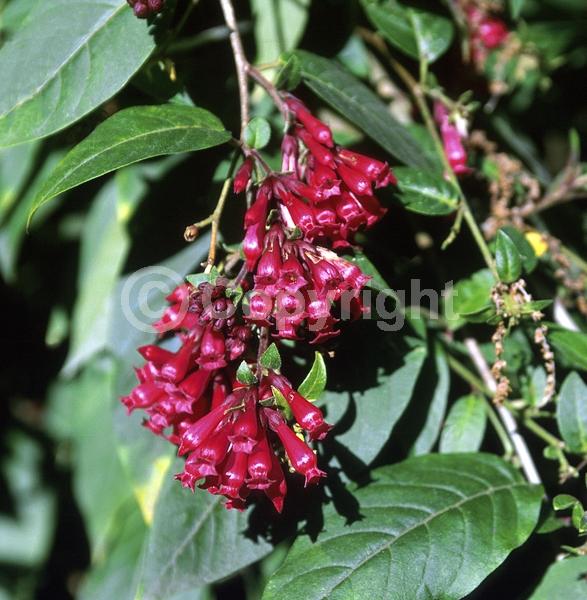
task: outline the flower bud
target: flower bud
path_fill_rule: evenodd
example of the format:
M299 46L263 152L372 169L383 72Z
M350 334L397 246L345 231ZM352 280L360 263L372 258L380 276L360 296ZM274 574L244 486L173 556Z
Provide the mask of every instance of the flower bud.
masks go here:
M248 157L243 162L241 166L237 172L234 178L233 186L233 190L235 194L239 194L245 190L251 178L252 173L254 164L252 158Z

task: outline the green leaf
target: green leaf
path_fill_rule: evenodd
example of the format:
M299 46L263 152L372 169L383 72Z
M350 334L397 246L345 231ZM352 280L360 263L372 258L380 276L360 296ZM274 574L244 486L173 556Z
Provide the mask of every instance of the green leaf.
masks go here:
M508 5L509 3L509 11L512 19L518 19L523 9L526 0L509 0Z
M201 283L206 283L215 284L220 274L217 268L214 265L209 272L210 273L202 272L194 274L189 274L185 276L185 280L193 286L197 288Z
M398 198L407 209L424 215L438 216L450 214L458 208L459 198L456 188L439 174L437 175L420 170L407 167L400 167L393 170L398 180L399 193Z
M262 355L259 361L262 367L275 371L279 371L282 363L280 354L278 349L275 343L272 343Z
M45 160L12 211L0 233L0 269L5 279L10 282L16 278L16 267L26 233L26 224L29 211L40 189L55 167L64 156L64 152L59 149L49 153ZM48 216L48 211L40 211L36 224L42 222L43 218ZM15 151L22 147L9 148L8 151ZM51 206L57 207L58 201Z
M271 578L263 595L263 600L316 600L320 599L341 600L360 598L383 600L392 598L457 600L464 597L505 560L511 551L525 542L538 521L542 492L541 487L528 485L515 469L496 456L485 454L463 454L459 455L428 455L409 459L401 463L374 470L372 483L354 492L361 518L349 524L331 504L325 509L323 530L316 540L301 535L296 539L284 563Z
M578 599L587 597L587 581L584 576L587 571L587 556L581 556L577 557L571 557L559 560L550 566L540 584L528 600L553 600L557 598L566 599Z
M457 329L464 324L463 319L475 321L480 320L484 321L488 317L495 313L495 309L488 302L495 282L491 273L487 268L474 273L471 277L458 281L452 290L444 298L443 308L445 318L452 329Z
M302 77L302 72L299 58L294 53L288 56L284 57L284 63L277 76L275 84L278 89L283 89L290 91L296 88L301 83Z
M11 148L8 148L0 150L0 222L2 222L17 200L22 192L30 173L39 150L40 143L36 142Z
M420 59L430 63L434 62L447 51L452 42L454 34L454 28L452 22L448 19L435 14L415 9L408 9L408 14L417 44L418 52Z
M411 400L416 383L426 356L426 348L420 345L404 356L402 365L390 374L387 367L392 358L388 349L373 347L359 356L354 356L354 369L360 374L364 366L372 370L374 362L383 366L377 369L376 381L369 384L373 387L352 392L351 399L348 392L336 392L327 390L320 404L327 404L329 421L336 423L342 420L345 412L352 412L354 419L353 424L336 433L336 441L366 465L370 464L379 453L389 439L393 429Z
M269 123L264 117L255 117L250 120L246 127L244 134L244 141L249 147L257 149L262 149L269 143L271 135L271 128Z
M577 529L579 533L583 533L585 526L585 512L583 507L580 502L576 502L572 508L571 519L573 526Z
M142 65L154 49L155 43L146 23L136 19L125 0L51 0L51 2L38 2L20 29L0 50L0 81L9 82L0 97L0 146L15 145L50 135L75 122L102 104L122 88Z
M147 532L147 528L135 503L131 501L126 503L120 510L120 520L115 530L110 532L108 548L102 555L93 557L91 570L85 573L80 587L76 592L76 597L80 600L107 600L129 598L133 598L134 590L134 576L141 556L141 552Z
M559 510L563 510L571 507L575 505L578 501L575 497L568 494L557 494L553 499L553 506L554 510L558 511Z
M106 551L110 537L120 524L121 508L132 496L132 488L123 469L117 450L112 424L112 403L114 399L114 383L116 372L116 362L110 359L101 358L90 363L75 380L58 380L51 390L50 399L54 422L59 425L59 418L54 418L61 413L67 420L67 427L57 427L72 446L72 457L74 470L73 489L76 500L84 519L93 554L97 556Z
M362 0L363 7L369 19L372 23L384 36L393 46L413 58L418 59L420 55L418 45L412 23L409 17L409 11L394 1L380 2L377 0Z
M252 385L256 383L257 379L248 364L243 360L240 364L237 370L236 375L237 380L241 383L245 385Z
M272 62L276 60L282 52L294 50L303 34L307 22L310 0L252 0L251 7L254 17L254 30L257 53L256 62L260 64Z
M302 396L311 401L315 401L319 399L325 388L327 380L327 372L325 363L322 354L316 351L314 355L314 360L311 368L303 381L299 386L298 391Z
M31 217L40 206L56 195L112 171L139 161L157 156L187 152L213 147L229 140L230 135L215 116L200 108L170 104L158 106L140 106L121 110L102 123L69 153L57 167L46 183L36 199L31 212Z
M368 88L335 62L305 51L296 51L295 55L300 59L304 81L310 89L342 114L348 120L360 128L395 158L408 165L424 168L433 167L419 145L406 128L392 117L386 105Z
M3 456L0 466L0 477L2 481L2 497L6 507L0 514L0 561L7 566L33 567L41 564L45 561L50 550L57 517L56 512L57 503L54 494L44 483L43 470L47 452L31 435L26 435L22 429L6 429L3 438Z
M578 454L587 452L587 386L576 372L571 372L564 381L559 394L557 408L557 421L561 435L570 452L578 453Z
M416 456L429 453L435 444L441 429L446 410L450 386L450 372L445 353L440 344L436 344L434 356L434 369L432 373L434 385L434 391L427 411L425 423L410 450L410 454ZM428 379L430 375L428 370L425 377ZM421 410L420 405L417 409Z
M498 274L503 283L512 283L520 278L522 270L522 259L518 250L512 239L502 229L497 233L495 249L495 261Z
M363 5L368 17L374 25L392 45L412 58L424 60L430 63L438 59L449 47L452 41L454 33L454 27L449 19L427 12L402 6L393 0L382 2L375 0L363 0Z
M511 226L504 226L501 230L509 237L516 247L522 261L524 270L528 273L530 273L534 270L538 263L538 259L532 247L524 235L517 229Z
M558 361L572 369L576 369L587 370L587 335L581 332L577 332L560 329L552 329L549 335L549 339L555 350L555 355Z
M440 441L440 453L473 452L480 448L485 432L487 416L485 404L482 398L474 395L468 395L457 400L451 408L442 431Z
M93 202L82 231L78 283L78 292L73 313L69 351L63 370L64 374L71 375L87 360L107 344L108 324L112 311L112 294L116 286L130 247L130 237L127 231L127 225L147 190L147 186L137 169L129 168L118 172L113 179L104 186Z
M139 587L142 591L142 600L166 600L172 596L225 578L267 555L273 547L260 536L254 540L243 533L248 527L249 511L226 510L222 503L223 498L198 489L192 494L169 476L156 506L155 517L148 539ZM175 461L171 472L180 472L183 467L183 461Z

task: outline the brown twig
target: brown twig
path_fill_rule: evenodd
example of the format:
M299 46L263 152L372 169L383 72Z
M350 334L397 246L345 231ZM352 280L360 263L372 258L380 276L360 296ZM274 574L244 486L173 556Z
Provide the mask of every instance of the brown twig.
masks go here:
M231 0L220 0L221 5L225 21L230 31L230 38L235 64L237 75L240 102L241 126L240 139L243 140L245 129L249 121L249 105L248 82L247 71L248 65L237 24L234 9Z

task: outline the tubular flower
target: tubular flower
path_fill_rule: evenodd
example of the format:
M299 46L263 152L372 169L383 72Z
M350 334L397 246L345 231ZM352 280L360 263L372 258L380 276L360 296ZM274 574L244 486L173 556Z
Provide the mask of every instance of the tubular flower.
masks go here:
M464 132L460 131L456 123L453 122L446 107L441 102L437 101L434 106L434 114L436 122L439 126L444 148L444 151L450 165L455 174L460 175L472 171L467 165L467 154L462 141L465 137Z
M474 63L480 70L484 67L489 51L493 50L503 45L510 33L504 21L497 17L490 14L479 6L469 5L465 7L465 14L469 30L471 53Z

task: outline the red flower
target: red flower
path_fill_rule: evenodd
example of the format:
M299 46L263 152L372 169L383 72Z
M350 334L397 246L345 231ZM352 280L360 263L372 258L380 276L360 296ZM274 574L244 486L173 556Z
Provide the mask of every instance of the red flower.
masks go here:
M252 158L246 158L234 177L233 190L235 194L239 194L245 190L251 178L252 173L254 165Z
M322 411L296 391L291 386L283 376L273 374L269 376L271 384L277 388L283 395L286 399L298 424L307 431L311 439L323 440L332 426L325 422Z
M293 430L289 428L281 416L275 410L267 409L265 411L271 428L278 436L294 469L299 473L305 476L305 485L317 483L321 477L327 475L317 467L316 455L309 446L296 435Z

